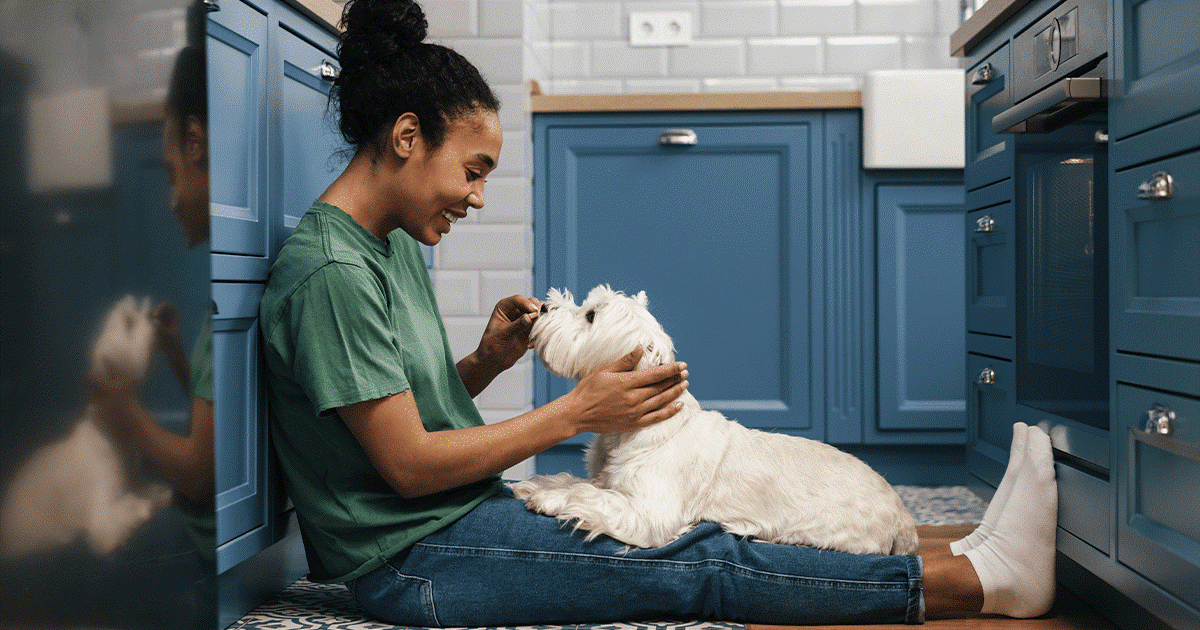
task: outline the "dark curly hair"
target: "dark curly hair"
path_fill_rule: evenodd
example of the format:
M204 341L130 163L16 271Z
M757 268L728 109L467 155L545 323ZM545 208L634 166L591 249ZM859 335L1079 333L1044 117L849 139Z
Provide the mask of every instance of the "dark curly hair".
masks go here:
M189 5L186 20L186 44L177 57L173 67L165 103L166 114L180 123L178 126L181 139L186 130L185 121L190 117L194 117L207 128L208 120L205 23L207 12L202 3L197 0Z
M444 46L425 42L427 23L423 10L414 0L349 0L344 7L341 22L343 30L338 49L341 72L334 84L330 99L336 99L340 114L339 128L345 140L357 150L367 146L377 151L399 115L410 112L417 116L423 138L430 147L436 148L442 143L448 123L476 111L499 111L499 102L476 68L460 54Z

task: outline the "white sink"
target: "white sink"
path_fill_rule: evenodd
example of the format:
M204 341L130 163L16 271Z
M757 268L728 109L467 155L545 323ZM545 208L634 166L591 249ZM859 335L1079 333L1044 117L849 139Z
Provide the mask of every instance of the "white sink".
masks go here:
M964 96L963 71L959 69L929 69L925 70L882 70L869 72L864 82L862 94L864 167L884 169L942 168L955 169L964 167Z

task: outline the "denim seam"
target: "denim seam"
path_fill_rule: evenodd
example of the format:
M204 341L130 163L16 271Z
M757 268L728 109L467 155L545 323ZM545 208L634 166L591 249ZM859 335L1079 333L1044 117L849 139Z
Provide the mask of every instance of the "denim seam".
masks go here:
M917 555L906 556L909 570L909 590L908 607L905 622L909 624L921 624L925 622L926 604L923 586L923 574L924 562L922 557Z
M436 553L440 552L447 555L513 557L556 559L565 559L586 564L625 565L638 565L685 571L721 566L739 574L777 583L806 584L823 587L862 591L885 590L899 590L912 591L912 577L899 581L877 581L845 580L781 574L751 569L735 563L720 559L707 559L699 561L686 561L634 558L617 558L601 555L543 551L517 550L497 548L457 546L422 542L415 545ZM907 575L913 575L911 565ZM919 592L919 577L917 585Z
M441 625L437 612L435 603L433 597L433 589L432 580L418 576L409 575L404 573L398 568L392 565L389 561L385 561L384 565L391 569L398 576L406 580L410 580L422 584L421 592L421 596L427 612L434 627L440 627Z

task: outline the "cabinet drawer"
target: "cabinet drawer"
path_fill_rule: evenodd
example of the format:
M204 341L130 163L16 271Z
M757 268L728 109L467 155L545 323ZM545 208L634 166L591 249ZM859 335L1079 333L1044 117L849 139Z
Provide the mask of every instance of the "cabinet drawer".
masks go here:
M1119 172L1113 176L1110 194L1113 211L1111 220L1112 246L1111 274L1114 303L1112 328L1115 350L1200 361L1200 258L1200 164L1200 151L1187 154ZM1138 199L1139 186L1156 178L1160 181L1168 175L1172 181L1172 195L1168 198Z
M968 353L966 362L967 396L969 467L971 472L993 485L998 485L1006 466L1012 438L1012 426L1014 422L1014 394L1015 380L1012 362L991 357Z
M965 101L966 147L964 179L967 190L973 190L1012 176L1013 158L1011 148L1012 136L1008 134L997 134L992 131L992 118L1012 106L1010 71L1010 47L1006 44L966 71L965 79Z
M1118 521L1117 550L1118 560L1191 606L1200 606L1200 583L1194 579L1200 572L1200 507L1200 398L1118 383L1116 390L1117 415L1114 424L1114 437L1124 448L1120 458L1122 487L1118 493ZM1170 432L1165 434L1144 431L1151 416L1168 414L1172 414L1169 422Z
M1007 337L1014 335L1014 261L1015 231L1013 205L1010 201L997 205L968 212L966 216L966 274L967 328L968 332Z
M1124 86L1124 94L1113 100L1110 112L1110 130L1114 138L1124 138L1200 110L1200 65L1195 63L1196 52L1200 52L1200 11L1196 10L1195 0L1126 0L1117 4L1114 21L1118 41L1124 44L1113 51L1116 62L1113 78L1115 84Z

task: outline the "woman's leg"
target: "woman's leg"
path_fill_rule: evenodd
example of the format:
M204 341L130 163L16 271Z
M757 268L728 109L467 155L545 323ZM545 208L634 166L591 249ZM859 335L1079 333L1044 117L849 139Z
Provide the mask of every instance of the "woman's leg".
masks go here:
M404 556L353 583L356 598L371 614L391 622L410 625L481 626L579 623L660 618L704 618L786 625L826 623L916 623L923 620L920 559L915 556L871 556L754 542L723 532L717 524L705 523L663 548L625 550L624 545L606 536L584 543L584 534L548 517L532 513L507 492L481 505L456 524L421 541Z

